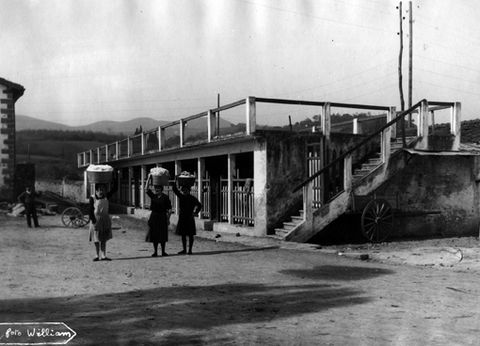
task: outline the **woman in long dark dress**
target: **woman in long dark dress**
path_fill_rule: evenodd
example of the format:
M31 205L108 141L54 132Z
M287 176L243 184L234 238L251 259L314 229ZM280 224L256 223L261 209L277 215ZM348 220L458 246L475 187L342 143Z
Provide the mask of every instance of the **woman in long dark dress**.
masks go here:
M93 241L95 245L96 256L92 261L110 261L111 259L106 256L106 244L108 240L112 239L112 224L109 212L109 200L116 191L118 183L116 174L114 170L113 177L113 184L110 191L106 192L107 188L107 184L95 184L95 193L89 197L89 208L90 224L89 235L90 241Z
M195 197L190 194L190 186L181 186L181 193L175 184L173 184L173 189L174 193L178 196L179 200L179 213L177 227L177 233L181 235L182 239L183 250L178 253L181 254L187 254L186 248L187 238L188 235L189 241L189 247L188 254L192 254L192 249L194 240L194 236L196 233L196 229L194 217L199 213L202 208L202 204Z
M170 215L172 207L169 197L163 193L163 186L159 185L154 187L155 191L148 189L147 194L151 200L150 206L151 212L148 222L149 228L146 239L146 241L152 242L154 247L154 252L151 257L158 257L158 244L161 243L162 256L168 256L165 250L165 246L168 239L168 228Z

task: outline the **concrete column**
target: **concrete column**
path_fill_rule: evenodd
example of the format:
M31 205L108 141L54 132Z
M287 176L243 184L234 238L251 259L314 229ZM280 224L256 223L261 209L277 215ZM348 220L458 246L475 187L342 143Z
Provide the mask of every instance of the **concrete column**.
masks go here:
M94 164L93 159L93 150L89 150L89 164Z
M128 200L129 206L133 206L135 201L134 200L134 194L132 193L132 189L133 171L133 167L128 167Z
M116 172L118 172L118 177L117 191L115 199L119 202L122 201L121 194L121 188L123 177L122 169L120 169Z
M255 225L254 229L255 235L261 236L267 234L267 183L267 148L265 142L257 146L254 151L254 221Z
M354 118L353 121L353 134L358 134L358 118Z
M322 105L321 116L321 125L323 134L327 140L328 141L330 140L331 124L331 116L330 103L325 103L323 107Z
M228 154L227 162L228 172L228 201L227 199L228 205L228 222L233 225L233 191L234 183L233 181L236 168L236 156L233 154Z
M303 220L306 221L308 220L312 212L312 208L313 200L312 201L313 193L313 184L314 183L310 182L303 186Z
M391 126L387 128L381 133L381 141L382 161L384 163L388 162L390 155L391 148L392 126ZM395 110L392 106L388 111L386 119L387 123L394 119Z
M203 205L203 180L205 173L205 159L203 158L198 158L197 161L197 181L198 187L197 185L198 191L198 199ZM199 215L199 219L203 217L203 212L202 211Z
M140 192L140 204L142 209L145 209L145 185L144 187L146 180L146 167L145 165L141 165L141 170L140 185L141 183Z
M105 162L108 162L109 160L109 149L108 145L109 144L105 145Z
M116 146L116 152L115 156L116 155L115 159L118 160L119 158L120 153L119 152L120 150L120 146L118 141L117 140L115 144Z
M388 112L387 115L387 123L392 120L396 117L396 108L394 107L390 107ZM390 133L390 138L394 138L395 139L397 135L397 126L398 122L391 126L390 125L391 135Z
M458 151L460 146L461 136L461 103L459 102L455 102L451 112L451 133L455 136L454 141L452 148L452 150Z
M87 200L89 198L88 191L88 185L87 172L85 169L84 173L84 177L83 190L84 199Z
M256 130L256 106L255 97L248 96L246 100L246 134L249 135L254 134Z
M208 138L207 136L207 141L210 142L212 141L214 136L215 122L215 117L211 110L210 109L207 113L207 132Z
M158 151L162 151L163 147L163 130L159 125L158 130L158 134L157 132L158 140Z
M100 147L98 147L97 150L97 164L100 164Z
M181 161L175 160L175 176L181 173ZM175 194L175 202L174 200L175 208L175 215L179 215L179 207L178 209L179 204L179 200L177 196ZM175 183L176 185L176 182Z
M141 139L141 155L144 155L145 153L145 133L142 131L141 135L140 133Z
M179 126L180 145L180 148L184 146L185 136L184 131L185 133L185 124L184 120L180 119Z
M350 154L351 155L347 155L344 159L344 191L349 192L351 191L352 187L352 155Z

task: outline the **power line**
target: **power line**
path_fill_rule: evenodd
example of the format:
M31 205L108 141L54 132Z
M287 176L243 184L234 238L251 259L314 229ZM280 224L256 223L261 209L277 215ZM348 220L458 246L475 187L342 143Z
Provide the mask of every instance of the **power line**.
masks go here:
M266 5L256 3L251 1L245 0L237 0L237 1L245 3L252 6L268 8L276 11L288 13L311 18L326 22L334 23L336 24L355 27L360 28L382 32L391 33L391 31L374 27L367 26L358 24L350 23L329 18L312 15L305 13L289 10L282 8Z
M479 73L480 73L480 70L475 69L467 67L452 63L436 59L428 57L426 57L422 55L416 55L416 57L417 57L428 60L433 61L444 64L448 65L453 66L467 70L472 71Z

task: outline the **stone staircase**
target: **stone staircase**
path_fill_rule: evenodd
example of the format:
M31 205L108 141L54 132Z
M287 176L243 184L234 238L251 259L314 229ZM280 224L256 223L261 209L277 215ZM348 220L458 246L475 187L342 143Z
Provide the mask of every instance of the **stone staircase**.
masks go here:
M285 239L286 235L292 231L294 229L303 223L304 219L304 212L303 210L299 210L297 215L291 216L289 221L283 222L283 227L281 228L275 228L275 234L274 234L270 236L279 239Z
M368 176L378 168L382 166L381 153L376 153L360 166L360 168L354 170L352 177L352 183L354 187L362 184L362 180ZM283 240L294 230L302 225L305 219L303 210L300 210L298 215L291 216L289 221L283 222L283 227L279 228L275 228L275 234L269 236L271 237ZM391 142L390 153L392 155L403 148L403 142L401 138L397 138L396 140ZM417 137L406 137L406 141L407 147L414 143Z

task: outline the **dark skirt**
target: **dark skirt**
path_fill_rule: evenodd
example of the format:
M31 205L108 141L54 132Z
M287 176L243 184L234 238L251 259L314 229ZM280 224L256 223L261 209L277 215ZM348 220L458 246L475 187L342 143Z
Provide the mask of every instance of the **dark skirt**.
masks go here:
M151 242L160 243L168 241L168 224L166 214L161 213L152 212L149 219L148 223L149 227L146 237L146 242Z
M182 217L182 215L180 215L178 219L177 227L176 229L176 233L180 235L196 235L196 227L194 217Z

